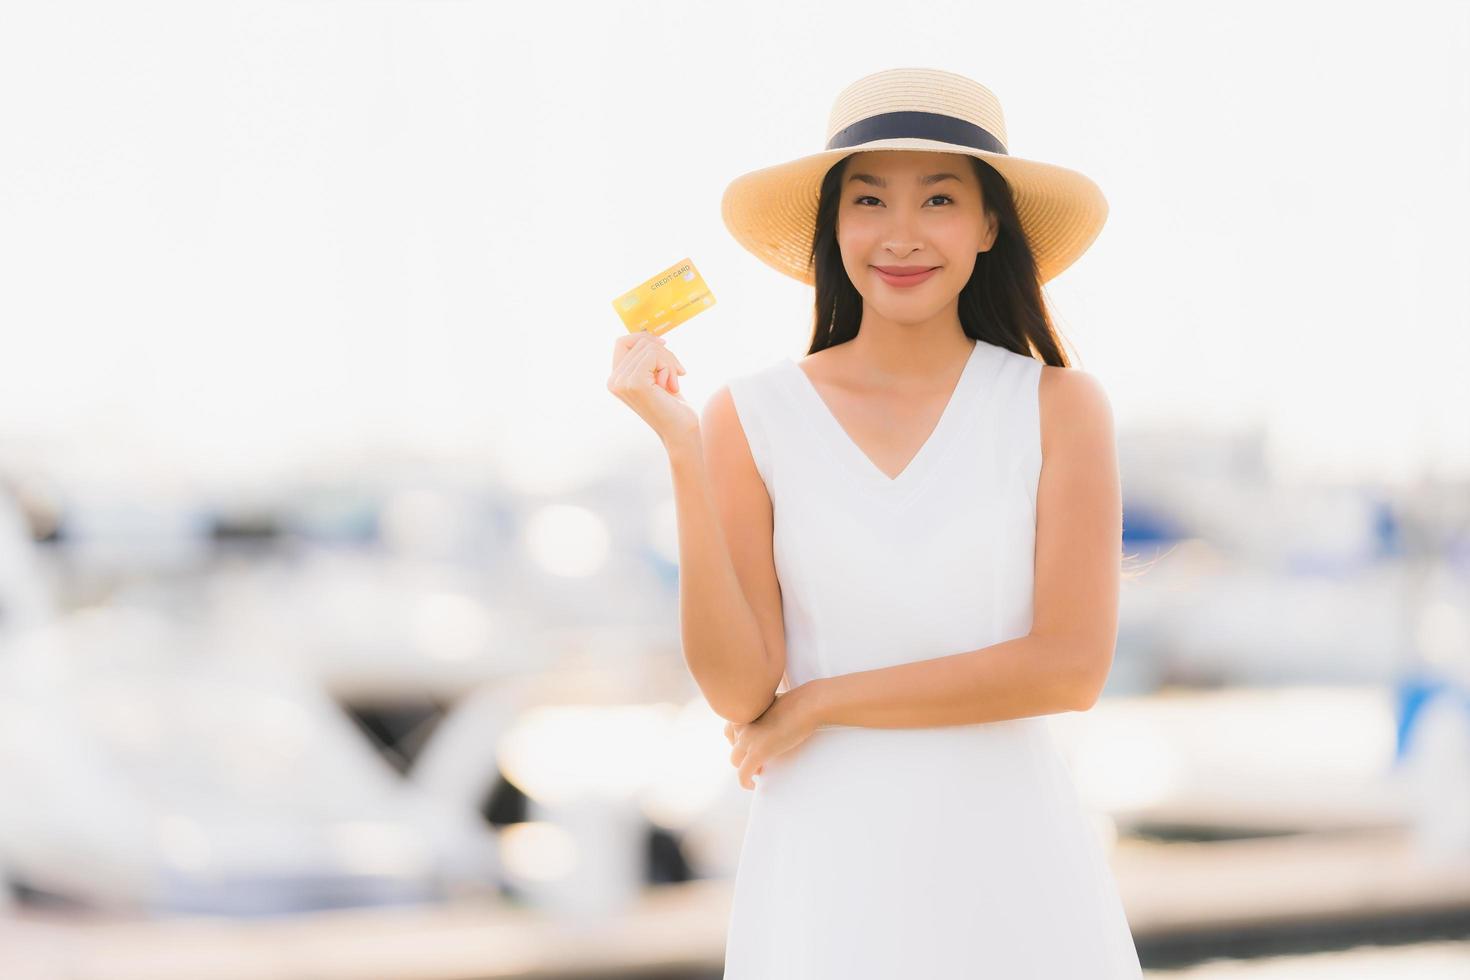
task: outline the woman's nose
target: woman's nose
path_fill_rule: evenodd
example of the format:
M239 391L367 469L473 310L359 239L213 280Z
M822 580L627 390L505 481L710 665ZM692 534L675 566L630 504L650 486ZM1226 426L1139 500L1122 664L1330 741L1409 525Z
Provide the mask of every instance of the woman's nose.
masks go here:
M891 228L884 247L900 257L919 248L920 244L909 228L906 219L895 219L895 223Z

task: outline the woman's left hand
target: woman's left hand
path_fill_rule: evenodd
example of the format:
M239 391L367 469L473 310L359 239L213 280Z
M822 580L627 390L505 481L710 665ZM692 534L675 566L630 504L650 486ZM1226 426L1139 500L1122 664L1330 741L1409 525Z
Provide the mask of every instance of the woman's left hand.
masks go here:
M727 722L724 733L733 746L730 758L731 764L737 767L740 784L745 789L754 789L753 776L761 773L765 762L796 747L816 730L817 720L811 708L811 691L807 683L777 696L760 717L747 724Z

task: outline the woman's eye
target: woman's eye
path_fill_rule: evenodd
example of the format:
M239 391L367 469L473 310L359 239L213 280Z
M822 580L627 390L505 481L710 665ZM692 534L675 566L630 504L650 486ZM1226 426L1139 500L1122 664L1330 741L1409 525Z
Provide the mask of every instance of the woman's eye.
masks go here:
M854 204L861 204L866 200L877 201L877 198L869 195L864 195L854 200ZM946 195L934 195L927 200L932 201L939 198L950 202L954 200Z

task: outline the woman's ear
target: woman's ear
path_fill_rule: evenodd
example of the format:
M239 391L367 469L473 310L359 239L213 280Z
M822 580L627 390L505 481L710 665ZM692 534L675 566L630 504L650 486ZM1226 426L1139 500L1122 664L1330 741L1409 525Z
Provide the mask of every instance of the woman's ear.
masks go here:
M981 253L989 251L993 246L998 233L998 221L996 217L992 212L986 211L985 216L987 233L985 238L979 251Z

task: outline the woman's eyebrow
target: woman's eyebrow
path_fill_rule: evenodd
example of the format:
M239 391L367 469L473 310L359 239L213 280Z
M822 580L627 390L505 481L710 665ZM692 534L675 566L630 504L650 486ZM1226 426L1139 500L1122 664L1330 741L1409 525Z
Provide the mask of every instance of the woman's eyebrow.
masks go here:
M848 177L848 182L859 181L885 189L888 185L885 179L870 174L860 173L854 173ZM961 178L951 173L939 173L918 178L918 184L926 186L948 179L957 181Z

